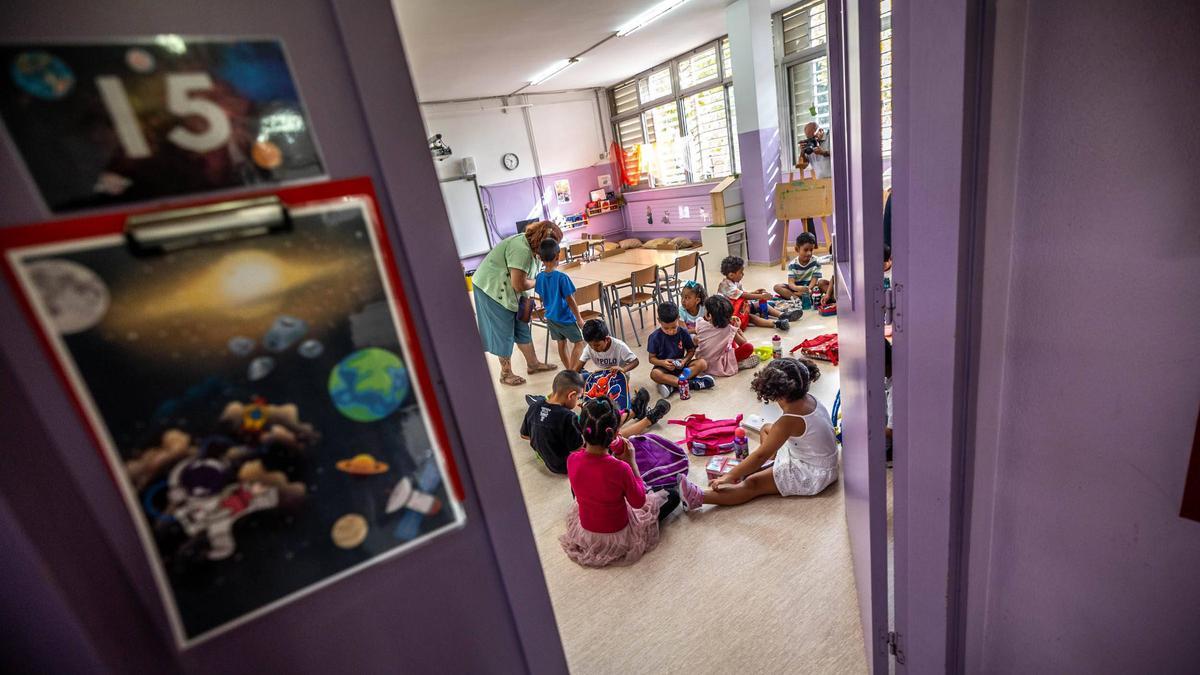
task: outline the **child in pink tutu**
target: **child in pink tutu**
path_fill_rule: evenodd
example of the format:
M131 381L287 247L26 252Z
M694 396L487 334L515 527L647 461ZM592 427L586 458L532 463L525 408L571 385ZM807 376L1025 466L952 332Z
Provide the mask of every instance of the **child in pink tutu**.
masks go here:
M679 496L673 489L647 493L636 464L632 446L622 436L617 454L610 454L609 447L618 436L620 412L610 399L593 399L584 404L580 417L585 447L567 457L567 473L576 502L567 518L567 532L560 537L560 543L567 556L580 565L594 567L633 563L659 543L659 523L679 505Z

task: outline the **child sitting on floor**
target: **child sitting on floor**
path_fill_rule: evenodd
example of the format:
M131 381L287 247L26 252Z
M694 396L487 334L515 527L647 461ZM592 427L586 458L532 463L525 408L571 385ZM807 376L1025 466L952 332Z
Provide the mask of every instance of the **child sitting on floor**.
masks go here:
M616 454L610 454L609 446L617 436L619 412L610 399L593 399L584 404L580 422L585 446L583 451L572 453L567 460L568 475L575 502L567 518L567 532L560 537L560 545L570 559L581 565L591 567L633 563L658 544L659 525L679 504L679 495L672 490L661 490L648 493L639 473L632 445L623 438Z
M558 265L559 243L551 238L546 238L539 246L538 255L543 264L544 270L536 276L535 291L542 301L544 307L545 319L550 338L556 342L560 359L565 369L569 369L578 359L583 350L583 340L580 328L581 321L578 307L573 296L576 289L570 277L557 269ZM566 344L569 340L572 346L569 357Z
M595 371L606 370L628 373L641 363L625 342L611 336L605 323L599 319L592 319L583 324L582 335L587 345L573 366L573 370L587 373L584 367L590 363Z
M658 304L657 313L660 326L649 336L647 343L648 359L653 368L649 376L658 386L658 392L664 398L668 398L677 388L684 369L690 370L688 381L690 389L704 390L715 386L714 378L703 374L707 366L705 359L696 357L696 346L689 332L679 325L680 310L672 301Z
M731 471L711 481L706 491L684 478L680 477L680 494L688 510L698 508L703 504L737 505L763 495L817 495L838 479L838 448L829 412L809 391L811 384L821 373L813 361L779 357L754 376L751 386L762 402L777 402L784 412L777 422L765 424L760 432L759 446ZM773 457L775 465L763 470L763 464Z
M818 288L823 293L828 291L829 281L822 279L821 266L815 259L814 252L816 245L816 238L814 234L807 232L803 232L796 237L794 248L796 255L788 264L788 281L782 284L778 284L773 288L777 294L788 299L809 294L813 288Z
M737 326L732 323L732 306L728 299L722 295L715 295L706 299L707 318L700 318L697 323L697 354L706 361L708 372L712 375L723 377L732 376L740 369L757 367L759 360L752 345L748 342Z
M703 304L706 299L706 291L704 286L694 281L689 281L684 283L680 292L681 305L679 309L680 317L689 333L695 336L697 321L705 315L705 309Z
M581 374L572 370L559 372L554 379L550 397L527 396L528 409L520 430L521 437L529 441L531 446L548 470L557 474L567 474L567 458L573 452L583 447L583 440L575 410L585 389L585 381ZM638 435L663 418L670 410L669 402L659 400L653 408L646 410L650 394L642 388L635 397L630 410L625 414L620 432L624 436Z
M729 300L733 307L733 315L739 318L741 328L751 326L773 327L784 332L789 329L789 317L784 317L779 310L768 306L766 317L759 316L759 300L772 300L774 297L762 288L750 293L742 289L741 282L745 274L745 263L740 257L730 256L723 259L720 269L723 278L718 287L718 292ZM794 314L795 318L799 318L799 314Z

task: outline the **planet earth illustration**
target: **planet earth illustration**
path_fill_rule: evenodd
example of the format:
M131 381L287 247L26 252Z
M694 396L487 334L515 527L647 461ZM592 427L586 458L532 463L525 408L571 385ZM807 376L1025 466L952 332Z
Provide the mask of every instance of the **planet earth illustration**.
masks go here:
M60 58L43 51L33 51L20 53L14 61L11 68L11 74L16 84L27 93L44 100L58 100L70 92L74 85L75 79L73 72Z
M343 415L354 421L369 422L380 420L394 412L407 398L410 392L410 382L406 367L398 356L384 349L371 347L355 351L343 359L331 370L328 382L328 391L335 406Z
M88 330L100 322L107 312L110 304L110 295L107 287L97 274L87 267L71 261L58 259L47 259L31 263L25 269L41 301L41 305L60 333L73 334Z

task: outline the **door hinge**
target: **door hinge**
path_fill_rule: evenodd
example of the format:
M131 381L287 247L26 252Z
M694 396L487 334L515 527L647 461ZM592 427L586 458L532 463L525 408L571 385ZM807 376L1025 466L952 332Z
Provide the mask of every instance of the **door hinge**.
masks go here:
M903 289L901 285L896 285L885 289L883 306L884 312L884 325L893 325L893 332L899 332L902 330L900 324L901 313L897 311L897 304L899 292Z
M896 632L892 631L887 634L887 644L889 653L894 657L897 663L902 665L905 663L904 658L904 653L899 644L899 638Z

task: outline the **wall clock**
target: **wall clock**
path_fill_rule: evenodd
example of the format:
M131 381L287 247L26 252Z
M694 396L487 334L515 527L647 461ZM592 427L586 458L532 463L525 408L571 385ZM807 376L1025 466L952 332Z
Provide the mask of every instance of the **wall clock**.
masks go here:
M503 165L506 169L511 171L517 168L519 164L519 157L514 153L509 152L504 154L502 157L502 161Z

